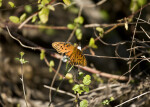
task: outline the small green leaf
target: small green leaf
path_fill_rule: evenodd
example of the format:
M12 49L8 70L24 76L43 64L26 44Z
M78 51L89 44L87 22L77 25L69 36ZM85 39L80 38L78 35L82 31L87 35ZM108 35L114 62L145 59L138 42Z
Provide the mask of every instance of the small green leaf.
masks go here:
M86 75L83 79L84 86L85 85L89 85L91 82L91 76L90 75Z
M99 35L102 39L103 37L104 29L100 27L96 27L96 29L99 33Z
M41 0L38 0L38 3L41 3Z
M81 40L82 38L82 33L81 33L75 36L78 38L76 39Z
M137 0L138 4L140 7L147 3L147 0Z
M82 33L81 29L78 28L75 33L78 40L81 40L82 38Z
M83 24L84 20L85 19L81 16L78 17L74 19L74 23L76 23Z
M25 53L23 52L21 52L19 53L21 57L23 57Z
M50 67L54 67L55 64L53 60L51 60L49 64Z
M80 90L80 86L78 84L74 85L74 87L72 89L76 95L76 92Z
M114 101L114 97L110 97L110 101Z
M107 100L105 100L101 103L104 105L109 105L110 102Z
M88 107L88 101L86 100L82 100L80 103L80 107Z
M2 5L2 0L0 0L0 8Z
M75 28L75 25L73 24L69 24L67 25L68 29L72 29L71 30Z
M38 16L33 16L32 19L32 21L30 22L34 23L36 21L37 17Z
M75 81L73 79L69 79L69 83L73 83Z
M81 32L81 29L78 28L75 33L77 35L81 34L82 30Z
M17 24L20 23L19 18L16 16L10 16L9 19L10 21Z
M98 48L96 44L95 46L95 42L94 38L91 38L89 43L89 47L97 49L95 48Z
M135 0L131 0L130 7L130 9L133 13L138 9L138 5L136 1Z
M96 27L96 30L99 32L104 33L104 29L100 27Z
M94 38L91 38L89 43L89 47L91 47L94 43L95 45L95 41Z
M82 86L83 91L88 92L89 92L89 87L88 86L84 86L83 88Z
M48 20L49 13L49 9L45 7L43 8L41 9L43 10L40 10L39 14L38 14L41 22L44 23L46 23Z
M26 13L25 13L21 15L20 18L20 22L23 22L24 21L26 17Z
M11 7L12 9L13 7L14 9L15 5L14 3L9 1L8 3Z
M41 50L40 56L40 60L43 60L45 57L45 50Z
M76 78L80 79L83 78L84 74L83 72L79 72L79 76Z
M24 8L27 13L31 13L32 11L32 6L30 5L25 5L25 7Z
M53 71L52 67L49 67L49 72L52 72Z
M63 0L63 1L68 7L71 3L71 1L69 0Z
M45 5L49 3L49 1L47 0L42 0L41 3L43 5Z
M84 87L84 84L79 84L80 87Z

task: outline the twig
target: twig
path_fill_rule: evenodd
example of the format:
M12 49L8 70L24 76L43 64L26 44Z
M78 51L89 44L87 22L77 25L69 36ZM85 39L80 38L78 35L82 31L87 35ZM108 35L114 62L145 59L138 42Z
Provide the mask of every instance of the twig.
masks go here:
M132 51L133 43L135 42L133 42L135 38L135 34L138 22L141 15L141 13L142 9L140 12L137 20L135 26L132 38L131 46L130 49L131 49L129 55L129 59L132 55ZM131 70L131 65L132 61L129 61L128 65L129 63L129 71L132 71ZM128 84L130 82L131 78L131 74L129 75L129 79L127 83ZM129 72L129 73L130 73L131 72Z
M140 26L140 27L149 39L150 39L150 37L144 29Z
M59 64L57 70L57 72L55 74L51 83L51 86L49 87L53 87L54 82L60 69L62 62L62 60L60 58ZM50 88L49 95L49 99L50 103L49 105L50 107L52 102L51 95L52 90Z
M44 85L44 87L50 89L54 91L56 91L60 93L68 95L74 98L77 97L73 94L65 91L59 89L59 90L55 88L47 86L48 85Z
M135 99L141 98L140 97L150 93L150 91L149 91L147 92L146 92L142 94L132 98L133 99L130 99L114 107L118 107L123 105Z
M38 49L39 50L43 49L40 47L33 47L25 45L18 39L13 36L10 32L8 26L6 26L6 28L10 36L10 37L19 42L19 43L22 47L34 50Z
M43 29L50 29L63 30L71 30L69 29L65 26L50 26L40 25L36 25L26 24L22 27L25 28L33 28L40 29L38 28Z
M99 75L104 77L109 78L120 80L126 81L127 79L128 81L128 78L124 76L121 77L117 75L109 74L104 72L98 71L98 70L87 67L80 66L78 67L84 70L92 73L99 74Z
M23 77L24 73L23 68L23 64L21 62L21 71L22 75L21 73L22 77L20 79L22 83L22 86L24 95L26 106L27 107L28 107L26 95L25 90L24 79L24 75Z

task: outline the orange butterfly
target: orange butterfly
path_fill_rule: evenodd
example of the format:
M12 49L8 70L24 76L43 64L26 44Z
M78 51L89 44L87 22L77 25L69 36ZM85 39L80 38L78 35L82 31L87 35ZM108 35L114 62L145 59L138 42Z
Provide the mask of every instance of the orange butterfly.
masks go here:
M78 48L74 46L69 43L61 42L53 42L52 45L52 47L56 49L58 53L66 53L64 54L70 58L70 63L73 65L79 65L86 66L87 65L86 58L85 57L79 49L76 49Z

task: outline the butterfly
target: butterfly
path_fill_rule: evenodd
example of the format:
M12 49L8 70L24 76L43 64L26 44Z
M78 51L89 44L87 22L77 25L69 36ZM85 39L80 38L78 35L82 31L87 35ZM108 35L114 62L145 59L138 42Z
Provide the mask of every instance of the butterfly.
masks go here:
M87 64L85 56L81 53L83 52L78 49L77 50L77 46L73 46L72 44L64 42L53 42L52 45L53 48L56 49L57 52L60 53L65 53L65 55L69 57L70 61L70 64L75 65L79 65L86 66Z

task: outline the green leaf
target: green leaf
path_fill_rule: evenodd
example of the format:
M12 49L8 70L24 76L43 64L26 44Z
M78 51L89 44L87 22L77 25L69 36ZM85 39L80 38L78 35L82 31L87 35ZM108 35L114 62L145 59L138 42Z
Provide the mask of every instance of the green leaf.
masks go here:
M86 100L82 100L80 103L80 107L88 107L88 101Z
M96 30L101 33L104 33L104 29L100 27L96 27Z
M72 30L73 28L74 30L75 26L74 24L69 24L68 23L67 28Z
M110 97L110 101L114 101L114 97Z
M40 60L43 60L45 57L45 50L41 50L40 56Z
M95 46L95 42L94 38L91 38L89 43L89 47L97 49L95 48L98 48L96 44Z
M81 34L82 30L81 32L81 29L78 28L75 33L77 35Z
M20 22L23 22L24 21L26 17L26 13L25 13L21 15L20 18Z
M20 23L19 18L16 16L10 16L9 19L10 21L17 24Z
M48 20L49 13L49 9L45 7L43 8L41 9L43 10L40 10L39 14L38 14L41 22L44 23L46 23Z
M72 89L76 95L76 91L77 93L80 89L80 86L77 84L75 85L74 86Z
M83 88L82 86L83 91L88 92L89 92L89 87L88 86L84 86Z
M30 22L34 23L36 21L37 17L38 16L33 16L32 19L32 21Z
M147 0L137 0L138 4L140 7L147 3Z
M84 20L85 19L81 16L78 17L74 19L74 23L76 23L83 24Z
M79 84L80 87L84 87L84 84Z
M89 47L91 47L94 43L95 45L95 41L94 38L91 38L89 43Z
M79 76L76 78L80 79L83 78L84 74L83 72L79 72Z
M78 28L75 33L78 40L81 40L82 38L82 33L81 29Z
M21 57L23 57L25 53L23 52L21 52L19 53Z
M49 72L52 72L53 71L52 67L49 67Z
M80 85L77 84L76 83L72 89L76 95L77 92L80 94L84 91L80 89Z
M91 76L90 75L86 75L83 79L84 86L85 85L89 85L91 82Z
M104 105L109 105L109 100L105 100L101 103Z
M14 3L9 1L8 3L11 7L12 9L13 7L14 9L15 5Z
M2 0L0 0L0 8L2 5Z
M99 35L102 39L103 37L104 29L100 27L96 27L96 29L99 33Z
M32 11L32 6L30 5L25 5L25 7L24 8L27 13L31 13Z
M47 0L42 0L41 3L43 5L45 5L49 3L49 1Z
M75 81L73 79L69 79L69 83L73 83Z
M78 38L76 39L81 40L82 38L82 33L81 33L75 36Z
M54 67L55 64L53 60L51 60L49 64L50 67Z
M131 0L130 7L130 9L133 13L138 9L138 5L136 1L135 0Z
M71 3L71 1L69 0L63 0L63 1L68 7Z

